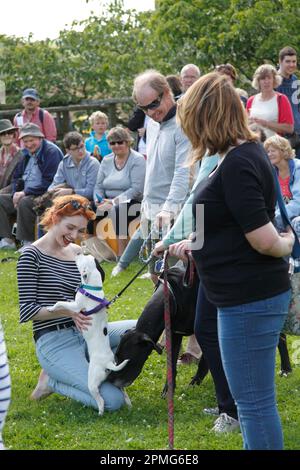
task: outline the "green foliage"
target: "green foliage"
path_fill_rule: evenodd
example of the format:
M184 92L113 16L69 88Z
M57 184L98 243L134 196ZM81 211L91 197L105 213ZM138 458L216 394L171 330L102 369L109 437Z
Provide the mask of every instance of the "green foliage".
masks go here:
M36 384L40 369L35 354L31 323L21 325L17 322L19 317L16 275L16 260L0 264L0 313L5 335L12 381L12 400L4 430L4 437L7 448L15 450L67 450L86 449L90 450L139 449L166 449L168 444L167 417L167 403L160 396L166 373L166 354L160 356L153 351L139 378L127 390L133 405L131 410L125 407L115 413L106 413L100 418L95 410L88 408L70 399L54 394L40 402L33 402L28 399ZM179 366L178 371L175 398L175 448L191 450L204 449L242 449L242 434L236 433L219 437L210 432L214 419L203 414L202 408L215 405L214 387L210 375L206 378L201 386L191 388L187 386L196 369L195 365L190 367ZM288 379L276 377L277 387L277 397L287 449L298 449L300 436L299 391L300 368L294 365L294 371ZM150 281L137 279L109 311L109 321L131 318L138 318L153 289ZM112 265L105 264L107 279L104 286L106 296L110 298L124 286L141 266L134 262L128 269L112 280L110 276ZM291 357L299 360L295 350L298 341L290 337L289 346ZM12 254L1 251L0 259Z
M1 79L6 82L7 103L16 103L19 99L20 91L28 86L35 86L40 91L44 105L76 103L88 99L115 97L130 95L134 76L148 68L156 68L165 74L178 72L185 63L196 63L205 73L219 63L229 62L237 67L242 85L248 87L256 67L266 61L277 63L279 50L288 44L299 50L300 32L299 27L300 3L290 0L157 0L155 12L140 12L125 9L122 0L116 0L107 6L105 10L94 13L86 20L80 22L74 21L70 29L61 31L58 39L33 42L31 37L23 38L0 36Z

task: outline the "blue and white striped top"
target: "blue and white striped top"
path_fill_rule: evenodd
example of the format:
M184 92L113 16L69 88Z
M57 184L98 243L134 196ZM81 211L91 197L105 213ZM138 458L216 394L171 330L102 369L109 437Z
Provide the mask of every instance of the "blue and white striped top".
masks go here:
M4 446L2 438L2 431L10 402L11 394L11 384L7 357L3 331L2 329L1 320L0 323L0 450L4 450Z
M17 267L19 296L20 314L20 324L33 319L33 331L37 331L47 327L59 324L74 324L70 317L65 317L42 321L34 320L34 317L42 307L46 307L54 305L57 301L74 301L76 290L81 281L80 274L76 265L75 261L68 261L59 259L42 252L32 244L23 253L19 259Z

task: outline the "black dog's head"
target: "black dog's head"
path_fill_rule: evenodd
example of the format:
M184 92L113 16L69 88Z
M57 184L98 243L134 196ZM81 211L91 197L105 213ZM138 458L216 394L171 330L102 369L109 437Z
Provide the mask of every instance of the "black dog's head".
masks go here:
M145 362L154 348L160 355L162 352L162 348L158 345L146 334L138 331L134 327L134 329L129 330L123 334L115 355L115 359L117 364L121 363L124 359L129 359L128 364L121 370L117 372L110 372L107 378L108 381L119 387L126 387L132 384L139 375L140 374Z

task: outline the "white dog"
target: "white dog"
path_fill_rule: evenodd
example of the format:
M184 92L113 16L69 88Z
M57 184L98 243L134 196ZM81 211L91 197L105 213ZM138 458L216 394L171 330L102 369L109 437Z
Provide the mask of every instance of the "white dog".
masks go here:
M106 307L91 314L92 321L88 329L83 331L82 333L87 344L90 360L88 374L88 387L91 394L96 401L99 409L99 415L102 415L104 411L104 401L99 392L99 386L106 378L110 371L119 371L127 364L128 360L124 360L121 364L116 365L114 361L114 355L110 347L107 326L107 318ZM88 313L98 309L102 300L105 304L103 288L101 275L96 266L95 259L90 255L78 254L76 257L76 263L81 276L82 285L76 294L74 302L66 302L62 301L58 302L53 306L48 308L49 312L62 308L77 312L84 311ZM124 391L125 401L128 406L132 405L127 395Z

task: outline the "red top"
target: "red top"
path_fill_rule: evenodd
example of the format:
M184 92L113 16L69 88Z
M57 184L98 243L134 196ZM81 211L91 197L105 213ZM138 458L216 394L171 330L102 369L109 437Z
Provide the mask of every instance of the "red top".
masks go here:
M290 190L289 184L290 180L290 176L288 176L285 178L281 178L279 174L278 177L282 195L285 202L286 203L288 203L292 198L292 194Z
M291 105L286 95L282 94L278 92L275 92L277 97L278 111L278 123L294 124L294 119L292 110ZM253 100L255 95L252 95L247 101L246 108L248 112L248 114L250 114L250 110L252 106Z

